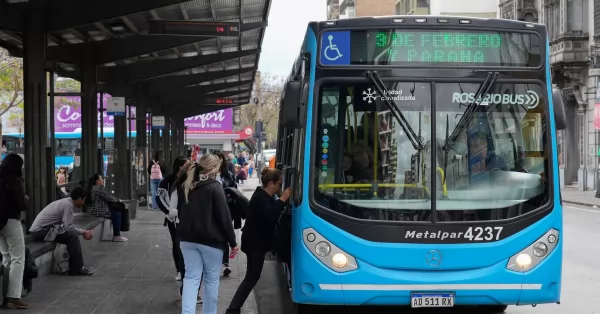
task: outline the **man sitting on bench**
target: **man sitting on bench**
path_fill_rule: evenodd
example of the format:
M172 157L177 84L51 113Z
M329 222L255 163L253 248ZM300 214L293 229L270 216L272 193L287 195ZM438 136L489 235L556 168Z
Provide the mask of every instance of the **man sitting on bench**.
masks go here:
M93 235L91 230L82 230L73 224L74 209L83 207L86 193L81 187L76 187L70 193L70 197L58 200L51 203L40 212L35 219L29 231L35 241L43 241L54 242L66 245L69 256L69 274L73 276L89 276L93 273L88 269L84 267L83 258L79 238L81 234L85 240L91 240Z

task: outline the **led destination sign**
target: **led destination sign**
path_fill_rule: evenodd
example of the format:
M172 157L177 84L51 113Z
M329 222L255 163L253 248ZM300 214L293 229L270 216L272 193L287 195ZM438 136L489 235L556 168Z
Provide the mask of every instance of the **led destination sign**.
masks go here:
M434 30L392 29L390 30L333 31L322 33L321 48L321 64L326 65L459 65L484 66L539 67L541 60L541 55L539 38L536 34L511 32L498 32L463 30Z

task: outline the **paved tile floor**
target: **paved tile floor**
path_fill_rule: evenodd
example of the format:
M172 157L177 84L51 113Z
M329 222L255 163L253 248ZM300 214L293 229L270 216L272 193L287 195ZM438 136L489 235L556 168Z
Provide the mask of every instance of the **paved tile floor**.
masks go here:
M146 210L138 210L137 219L132 222L131 231L123 234L130 239L127 243L102 242L94 247L92 255L86 257L86 266L91 266L95 273L92 277L73 277L52 275L35 280L33 292L24 298L31 308L17 313L79 313L83 314L96 313L124 314L159 313L181 313L180 298L178 294L179 282L175 281L175 271L172 259L170 237L167 228L163 226L164 215L160 212L154 212ZM222 278L220 286L219 313L223 313L242 279L245 271L245 257L242 252L231 264L232 272L229 278ZM252 294L245 306L245 314L257 314L255 298ZM198 306L198 313L201 313L201 306ZM0 312L12 312L7 309Z

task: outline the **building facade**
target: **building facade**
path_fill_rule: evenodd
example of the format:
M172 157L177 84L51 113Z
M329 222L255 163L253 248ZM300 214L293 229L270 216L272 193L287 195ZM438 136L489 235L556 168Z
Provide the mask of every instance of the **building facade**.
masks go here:
M450 15L488 18L497 16L497 0L327 0L327 13L328 19L337 19L368 16L407 15Z
M600 103L600 69L600 59L598 55L600 51L594 43L599 41L594 35L594 7L600 5L599 0L501 0L499 4L499 17L507 19L514 19L542 23L547 26L550 43L550 55L552 82L562 89L567 117L567 129L557 133L561 186L576 188L580 190L588 190L595 189L599 159L598 158L600 143L600 119L595 122L595 116L600 117L600 112L595 113L596 103Z

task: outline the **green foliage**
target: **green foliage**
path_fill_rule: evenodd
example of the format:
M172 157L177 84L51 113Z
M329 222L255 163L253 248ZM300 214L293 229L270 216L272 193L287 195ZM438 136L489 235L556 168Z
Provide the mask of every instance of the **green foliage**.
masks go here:
M257 95L260 89L261 102L261 113L264 130L267 135L267 141L274 141L277 135L279 122L279 116L281 97L285 84L285 80L281 77L266 73L260 73L260 84L255 83L253 95ZM258 118L258 105L252 103L238 107L239 125L242 127L251 126L253 129Z
M11 57L8 52L0 47L0 118L6 114L5 120L6 120L22 129L24 121L23 116L24 99L23 72L23 60L20 58ZM55 92L80 92L81 85L78 81L68 78L57 78L55 82ZM65 97L55 97L55 107L67 102ZM2 124L0 119L0 137Z
M80 82L69 78L58 77L55 82L55 92L67 93L68 92L77 93L81 91L81 86ZM55 97L55 106L58 107L67 102L67 99L64 97ZM71 103L70 105L77 108L77 103Z
M7 51L1 48L0 49L0 116L4 115L7 112L13 107L22 106L23 102L23 63L21 58L12 58Z

